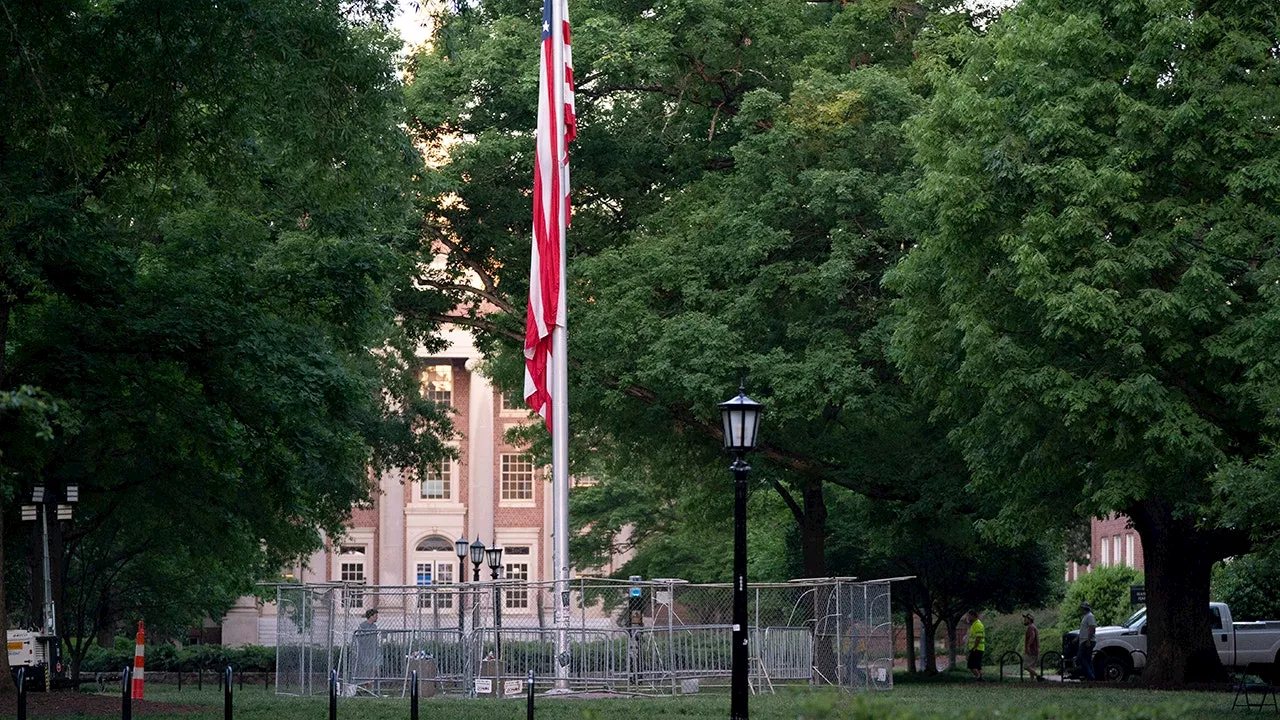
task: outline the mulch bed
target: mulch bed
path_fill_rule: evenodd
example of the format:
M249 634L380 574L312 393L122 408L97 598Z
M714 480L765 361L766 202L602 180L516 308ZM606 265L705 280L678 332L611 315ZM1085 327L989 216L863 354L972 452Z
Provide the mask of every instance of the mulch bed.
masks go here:
M84 693L71 690L49 692L33 692L27 694L27 718L43 718L89 716L102 716L119 718L121 713L121 699L117 697ZM195 713L209 713L214 710L207 706L196 706L134 699L131 704L133 716L145 715ZM0 717L13 718L17 715L17 694L0 696Z

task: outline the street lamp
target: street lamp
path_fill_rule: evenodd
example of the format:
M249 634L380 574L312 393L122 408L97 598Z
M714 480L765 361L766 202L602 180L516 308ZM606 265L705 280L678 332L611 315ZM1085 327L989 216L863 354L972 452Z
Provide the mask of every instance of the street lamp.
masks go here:
M489 547L485 552L487 564L491 571L491 577L494 582L493 587L493 595L495 630L495 653L497 660L501 664L501 596L497 582L502 563L503 547Z
M490 547L485 550L487 564L491 571L491 578L496 581L499 576L499 570L501 567L504 549L500 547Z
M480 582L480 568L484 561L486 547L478 538L469 545L470 559L474 567L473 578L473 582Z
M731 683L731 720L745 720L748 716L748 681L747 566L746 517L747 477L750 467L744 460L744 454L756 447L758 426L763 406L745 395L745 388L740 386L739 395L717 406L721 409L724 447L736 457L730 467L735 476L734 537L734 569L732 630Z
M457 579L458 587L458 604L459 626L460 642L465 630L465 623L464 598L461 585L465 582L466 575L465 562L469 552L469 542L463 535L455 541L455 550L459 560L459 571Z

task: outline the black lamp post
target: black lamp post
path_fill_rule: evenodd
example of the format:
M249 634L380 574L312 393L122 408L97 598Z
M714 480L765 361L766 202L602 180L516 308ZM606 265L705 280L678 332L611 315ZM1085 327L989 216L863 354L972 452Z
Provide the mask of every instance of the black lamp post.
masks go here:
M474 567L473 578L473 582L480 582L480 568L484 561L486 547L478 538L469 545L470 555L470 559Z
M501 664L501 629L502 625L501 614L501 596L497 581L502 563L503 547L489 547L485 552L487 564L491 571L491 577L494 582L493 587L493 596L495 627L495 655Z
M762 405L745 396L745 388L740 386L739 395L719 405L722 415L724 448L736 456L731 468L735 477L734 579L733 583L731 714L731 720L745 720L748 716L748 649L746 513L747 477L750 467L744 460L744 454L755 448Z
M465 581L466 576L465 565L466 560L469 553L469 541L463 536L455 540L455 550L459 560L459 573L457 578L458 588L458 604L459 626L460 640L465 630L465 613L463 605L463 595L461 586Z

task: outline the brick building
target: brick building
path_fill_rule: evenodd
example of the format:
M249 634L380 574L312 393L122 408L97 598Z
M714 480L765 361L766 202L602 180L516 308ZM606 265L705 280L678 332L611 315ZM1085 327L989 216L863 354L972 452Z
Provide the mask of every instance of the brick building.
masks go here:
M1090 565L1084 565L1074 562L1069 563L1065 572L1065 581L1072 582L1095 566L1102 567L1117 565L1125 565L1143 572L1144 566L1141 538L1129 524L1129 517L1113 513L1107 517L1092 519L1090 525Z
M369 507L355 508L347 531L289 574L303 582L341 581L379 585L421 585L456 582L459 565L453 542L462 537L504 547L503 576L510 579L552 580L550 484L529 454L506 441L507 430L535 421L520 399L504 398L479 370L480 355L469 333L457 327L444 330L448 349L432 356L422 352L419 374L425 396L453 408L458 458L444 462L436 473L420 481L405 481L397 470L378 478L380 493ZM247 597L241 599L222 622L224 645L260 644L271 645L275 642L275 609L272 603L260 604ZM524 611L517 602L503 610L509 614ZM481 578L489 579L489 569L484 567Z

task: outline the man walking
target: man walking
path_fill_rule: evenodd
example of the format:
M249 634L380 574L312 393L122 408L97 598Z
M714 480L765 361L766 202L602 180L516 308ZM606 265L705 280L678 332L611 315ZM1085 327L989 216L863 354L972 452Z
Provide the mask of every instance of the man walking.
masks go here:
M1082 612L1082 617L1079 634L1079 645L1077 660L1085 680L1095 681L1095 673L1093 663L1093 658L1097 625L1089 603L1085 601L1078 606Z
M1038 632L1033 615L1025 612L1022 617L1026 630L1024 636L1023 664L1029 675L1037 681L1044 681L1043 675L1037 671L1037 664L1040 652L1040 646Z
M977 681L982 681L983 656L985 649L985 628L980 619L980 613L976 610L970 610L967 616L971 623L968 633L968 649L967 666Z

